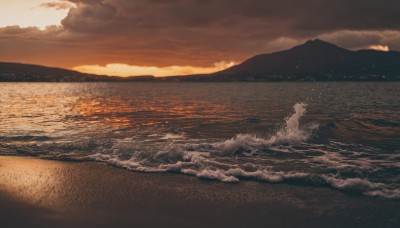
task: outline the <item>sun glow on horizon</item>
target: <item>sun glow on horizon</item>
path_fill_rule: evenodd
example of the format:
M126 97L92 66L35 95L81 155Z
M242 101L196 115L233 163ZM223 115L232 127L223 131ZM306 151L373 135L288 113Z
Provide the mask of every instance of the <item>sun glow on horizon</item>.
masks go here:
M389 47L390 46L384 45L372 45L368 47L370 49L380 51L388 52L390 50Z
M233 66L237 63L233 62L228 62L223 61L215 63L214 62L214 66L206 67L184 66L170 66L166 67L148 66L139 66L124 64L116 63L108 64L104 66L96 65L84 65L75 67L72 69L84 73L103 75L118 76L126 77L130 76L151 75L158 77L167 76L175 76L195 74L205 74L220 71Z

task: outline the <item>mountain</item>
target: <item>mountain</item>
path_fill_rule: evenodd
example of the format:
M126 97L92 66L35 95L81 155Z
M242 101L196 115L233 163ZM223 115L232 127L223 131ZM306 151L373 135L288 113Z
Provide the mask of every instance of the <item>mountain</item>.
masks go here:
M2 62L0 65L0 81L90 81L102 79L106 79L103 77L96 78L96 76L87 74L83 74L79 72L65 69L48 67L28 64L12 63L6 63Z
M212 74L213 77L217 77L221 80L230 80L249 81L253 80L260 81L296 81L303 80L307 81L346 80L400 80L400 52L392 51L387 52L371 50L350 51L329 43L317 39L308 41L301 45L292 48L288 50L267 54L256 55L240 64L219 72Z
M10 63L0 62L0 82L88 82L111 81L150 81L154 79L154 76L141 76L125 77L127 78L120 77L100 75L80 73L80 72L58 68L48 67L36 65L16 63Z
M13 63L0 63L0 81L55 81L76 82L99 81L149 81L182 82L189 81L193 82L222 81L400 81L400 52L394 51L387 52L372 50L367 50L351 51L321 40L315 39L290 49L269 54L263 54L255 56L247 60L240 64L216 73L197 75L177 76L157 78L153 76L137 76L125 78L100 75L86 74L74 71L64 69L25 64Z

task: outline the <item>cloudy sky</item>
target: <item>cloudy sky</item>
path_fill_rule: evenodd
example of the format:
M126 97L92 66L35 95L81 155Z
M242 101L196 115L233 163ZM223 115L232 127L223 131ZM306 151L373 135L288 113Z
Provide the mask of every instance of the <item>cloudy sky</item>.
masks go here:
M240 0L57 0L0 0L0 61L29 63L67 68L92 73L127 76L150 74L160 76L210 72L223 69L257 54L271 52L288 48L314 38L319 38L349 49L371 48L385 50L400 50L400 0L394 0Z

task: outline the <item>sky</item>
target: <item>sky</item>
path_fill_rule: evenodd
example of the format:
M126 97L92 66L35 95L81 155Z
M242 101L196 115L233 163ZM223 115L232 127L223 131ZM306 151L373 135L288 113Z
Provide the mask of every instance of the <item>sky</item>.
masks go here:
M282 50L302 43L310 39L318 38L349 49L376 49L384 51L400 50L400 0L275 0L103 0L0 0L0 61L27 63L66 68L91 73L122 76L145 75L165 76L215 72L239 63L254 55Z

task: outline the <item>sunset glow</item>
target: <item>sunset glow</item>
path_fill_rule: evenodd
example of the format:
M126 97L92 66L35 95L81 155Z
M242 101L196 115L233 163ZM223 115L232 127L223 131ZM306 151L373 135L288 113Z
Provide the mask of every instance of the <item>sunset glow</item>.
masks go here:
M373 45L369 46L369 50L370 49L381 51L385 51L386 52L390 50L388 46L386 45Z
M0 228L17 227L213 227L224 228L281 227L400 227L400 0L176 0L0 0Z
M296 3L289 9L284 1L265 3L261 1L238 1L233 4L223 0L216 0L212 5L209 1L186 0L173 1L131 0L0 0L0 62L7 62L31 64L69 69L87 73L118 76L148 75L163 76L197 74L205 74L219 71L240 63L256 55L284 50L303 43L310 39L317 38L351 50L372 49L382 51L400 51L400 31L395 17L386 17L386 15L397 15L397 7L378 4L386 10L380 10L377 14L359 13L354 14L359 8L353 5L349 9L345 2L320 4L310 7L302 3ZM372 27L365 27L365 22L372 18L379 18ZM339 16L332 9L348 9ZM376 9L374 3L366 2L367 8ZM275 9L283 9L282 13L277 13Z
M157 66L136 66L125 64L113 63L115 64L108 64L104 66L96 65L86 65L75 67L73 69L80 72L94 74L103 75L124 76L122 77L133 76L145 75L162 76L176 76L180 75L201 74L211 73L223 70L232 66L235 65L235 62L223 62L214 63L214 66L208 67L181 66L155 67Z

